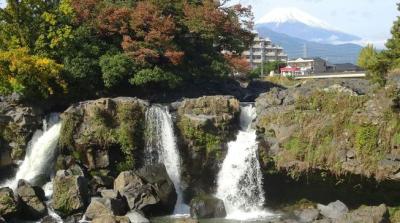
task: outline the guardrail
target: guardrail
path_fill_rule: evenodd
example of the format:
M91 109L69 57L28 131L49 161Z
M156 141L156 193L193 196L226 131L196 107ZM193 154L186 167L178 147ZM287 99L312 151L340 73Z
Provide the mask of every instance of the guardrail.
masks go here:
M364 73L346 73L342 74L317 74L306 76L297 76L293 78L295 79L320 79L337 78L362 78L366 77L366 74Z

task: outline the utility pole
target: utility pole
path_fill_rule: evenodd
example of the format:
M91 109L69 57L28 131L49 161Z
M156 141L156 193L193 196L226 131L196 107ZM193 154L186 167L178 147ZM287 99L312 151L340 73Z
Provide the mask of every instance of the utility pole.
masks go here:
M303 48L303 57L306 58L308 57L307 47L306 43L304 43Z

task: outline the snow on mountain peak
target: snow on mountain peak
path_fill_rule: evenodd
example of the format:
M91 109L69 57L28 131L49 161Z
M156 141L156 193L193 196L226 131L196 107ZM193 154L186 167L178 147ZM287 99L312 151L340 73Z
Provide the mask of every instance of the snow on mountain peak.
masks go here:
M315 27L332 30L333 28L329 25L321 20L299 9L295 8L276 8L271 11L256 21L256 24L273 23L279 24L287 22L299 22L305 24L309 26Z

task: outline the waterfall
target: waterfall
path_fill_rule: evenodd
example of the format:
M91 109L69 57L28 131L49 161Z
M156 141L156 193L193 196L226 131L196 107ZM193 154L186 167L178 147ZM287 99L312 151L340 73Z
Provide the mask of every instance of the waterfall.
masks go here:
M241 107L240 123L241 129L238 134L236 140L228 143L228 152L218 175L218 187L216 197L224 201L228 219L243 220L254 220L272 217L272 213L267 212L263 207L265 200L265 195L263 190L262 175L257 155L258 144L256 140L256 131L251 128L252 121L256 118L255 108L251 105Z
M170 114L168 108L155 105L149 108L146 113L146 130L147 136L145 160L147 164L153 164L159 162L163 163L165 166L170 179L173 183L177 194L177 199L174 211L174 215L187 215L189 212L189 207L183 203L183 193L181 183L181 168L180 164L181 162L174 132L173 122Z
M34 134L27 147L25 159L19 167L17 171L16 176L12 179L7 181L3 184L0 187L9 187L15 190L20 179L23 179L33 184L39 183L39 181L49 177L51 173L48 169L52 170L51 165L52 165L56 155L56 148L61 128L61 120L60 122L58 114L51 114L49 119L43 121L43 130L37 130Z

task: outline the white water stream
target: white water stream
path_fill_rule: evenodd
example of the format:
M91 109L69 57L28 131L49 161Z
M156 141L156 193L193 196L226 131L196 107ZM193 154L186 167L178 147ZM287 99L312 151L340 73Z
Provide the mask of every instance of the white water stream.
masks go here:
M177 216L189 214L189 207L183 203L183 191L181 183L181 161L174 132L173 122L170 114L167 108L158 106L152 106L146 113L147 134L146 151L146 159L149 165L155 162L160 162L164 164L170 178L174 185L177 195L177 199L173 214Z
M237 136L236 140L228 143L228 152L218 175L218 187L216 196L224 202L227 213L227 219L240 220L253 220L270 218L274 215L263 208L265 197L263 189L262 175L257 155L258 144L256 138L256 131L250 127L256 116L256 112L252 104L241 108L240 122L241 128Z
M22 163L19 167L17 171L16 176L12 179L8 180L0 186L1 187L9 187L14 190L17 188L18 180L23 179L32 184L39 183L36 181L50 177L51 172L50 170L56 155L56 148L61 128L61 123L57 114L52 114L48 121L44 119L43 126L43 130L37 130L34 134L31 140L28 145L25 158Z

